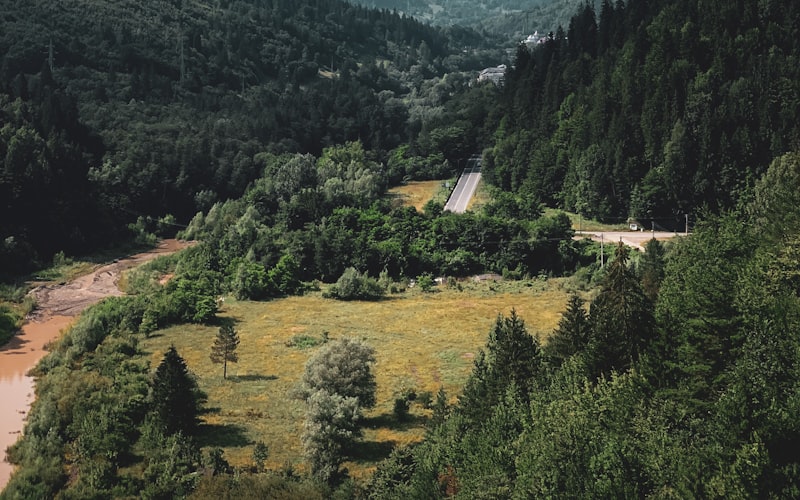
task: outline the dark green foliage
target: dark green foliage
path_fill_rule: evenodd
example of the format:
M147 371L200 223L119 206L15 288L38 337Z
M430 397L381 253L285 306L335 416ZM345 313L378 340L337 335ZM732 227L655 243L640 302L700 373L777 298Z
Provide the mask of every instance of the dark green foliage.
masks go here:
M0 305L0 346L5 345L13 336L18 329L18 323L19 319L7 306Z
M477 425L491 414L493 406L499 402L513 386L519 401L527 401L531 391L540 383L537 379L542 373L542 355L537 339L528 333L522 319L517 316L516 311L512 310L509 317L498 316L487 343L487 354L480 350L474 364L473 372L465 387L463 396L459 399L459 410L473 425Z
M655 303L662 280L663 282L665 271L665 250L663 244L654 238L645 243L645 252L639 264L638 272L640 276L642 289L645 294L651 302Z
M529 50L521 45L512 69L507 74L502 98L500 127L484 164L484 175L489 182L518 196L599 218L619 221L631 216L648 225L683 229L684 214L697 214L704 205L716 211L735 207L743 187L765 171L774 158L795 149L799 125L789 117L797 113L800 97L796 41L790 33L800 14L797 8L778 9L777 5L748 1L731 4L716 2L602 2L598 13L587 3L578 8L565 30L556 30L552 39Z
M216 201L241 196L248 184L262 174L264 155L287 152L322 153L324 148L360 139L368 149L383 153L407 141L420 124L409 127L409 105L404 97L438 75L476 69L499 56L501 51L463 51L483 43L481 35L469 29L443 30L393 12L364 9L338 0L225 3L208 10L204 5L167 3L144 6L129 0L118 0L100 5L78 2L54 12L46 1L13 4L6 9L0 32L0 105L0 196L0 275L29 271L32 263L46 262L60 249L72 255L124 237L151 241L154 235L167 236L199 210L208 210ZM467 87L466 81L452 82L416 108L440 108L454 90ZM295 209L308 209L307 192L291 191ZM444 163L442 158L428 162L435 168Z
M793 237L800 228L800 222L796 214L796 208L800 202L800 194L797 188L800 184L800 153L792 152L775 159L770 165L765 174L757 182L754 191L754 196L749 208L750 215L758 226L761 234L778 241Z
M544 352L548 360L555 366L559 366L567 359L586 350L591 336L591 328L583 299L574 293L569 299L566 310L559 321L557 329L550 335L544 348Z
M217 447L209 450L204 463L205 467L213 472L214 475L223 474L229 474L233 472L232 468L225 458L223 450Z
M193 435L197 429L200 406L200 396L198 387L185 362L172 345L166 352L153 377L152 388L152 406L155 419L167 435L178 433L188 436Z
M441 387L437 393L435 402L432 408L433 412L431 418L431 429L435 429L446 421L450 412L450 408L446 393L443 387Z
M661 331L658 345L662 351L654 356L667 362L655 371L659 378L671 378L667 384L675 384L698 404L714 398L724 376L724 369L741 346L744 334L739 330L743 319L736 303L740 269L752 255L755 241L738 219L732 216L706 220L691 239L679 241L666 268L666 276L660 289L656 315Z
M213 363L223 363L223 377L225 380L227 373L227 363L230 362L234 363L238 362L238 354L236 353L240 340L237 333L234 329L232 325L227 324L220 327L211 350L210 358Z
M589 318L591 333L585 357L590 373L596 375L609 375L612 370L623 371L634 365L642 355L654 337L653 305L644 294L634 273L628 266L628 249L620 242L615 252L615 259L610 263L599 294L591 304Z

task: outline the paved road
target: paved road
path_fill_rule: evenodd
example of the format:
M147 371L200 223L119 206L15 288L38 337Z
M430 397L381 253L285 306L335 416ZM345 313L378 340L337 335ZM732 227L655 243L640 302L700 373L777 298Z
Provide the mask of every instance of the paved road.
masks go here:
M456 213L464 213L471 199L474 194L481 176L481 159L472 157L468 162L468 165L462 173L454 189L445 205L444 210Z
M608 245L614 245L620 241L627 245L642 251L644 250L644 246L648 241L654 237L661 241L684 235L684 233L667 232L635 231L617 231L611 232L587 231L577 232L573 238L578 239L589 238L598 242L602 241Z

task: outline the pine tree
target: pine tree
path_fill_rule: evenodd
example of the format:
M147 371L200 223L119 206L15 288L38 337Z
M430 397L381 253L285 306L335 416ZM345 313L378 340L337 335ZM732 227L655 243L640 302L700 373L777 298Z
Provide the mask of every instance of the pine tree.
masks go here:
M594 375L609 374L611 370L623 371L629 368L638 360L648 341L652 340L654 329L653 309L651 303L642 290L635 275L628 267L628 250L621 241L615 252L615 260L609 265L607 274L598 296L591 305L589 319L593 333L587 351L587 363Z
M509 317L505 318L499 314L487 344L494 388L499 398L504 394L510 384L514 381L525 399L532 388L534 380L539 371L541 364L541 353L537 339L528 333L522 320L513 308Z
M237 333L231 325L223 325L220 328L213 344L210 358L213 363L223 363L223 378L226 379L227 371L227 363L230 362L234 363L238 362L238 355L236 351L240 341Z
M559 367L565 359L585 350L588 344L590 336L590 326L583 299L574 293L569 299L567 309L560 320L557 328L550 337L545 346L544 351L551 363Z
M660 286L665 274L664 247L662 243L653 238L645 244L645 251L641 263L640 271L642 288L646 296L653 302L656 300Z
M162 426L166 434L172 434L180 432L189 436L197 430L200 398L201 394L195 381L190 374L186 364L182 357L178 354L174 346L171 346L158 367L153 379L152 394L152 403L155 416Z

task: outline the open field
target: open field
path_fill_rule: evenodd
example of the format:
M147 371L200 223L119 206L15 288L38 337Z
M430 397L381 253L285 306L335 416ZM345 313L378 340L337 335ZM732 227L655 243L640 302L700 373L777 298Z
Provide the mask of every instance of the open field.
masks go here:
M262 440L270 448L268 467L279 468L288 463L303 470L301 437L305 405L291 397L302 376L305 362L318 347L291 347L292 340L303 336L321 340L325 334L334 339L349 336L363 339L376 350L377 406L367 414L367 429L354 461L346 464L354 477L362 477L397 444L413 442L422 438L429 411L416 404L412 405L410 419L403 423L395 422L392 412L394 398L407 389L435 394L442 385L451 400L455 400L471 370L474 354L485 345L489 331L499 313L508 314L513 307L525 321L531 333L545 338L555 328L568 299L563 280L534 280L525 282L491 283L462 283L462 290L450 288L427 294L414 290L375 302L343 302L322 298L321 293L260 303L226 300L220 316L234 319L240 336L239 363L228 365L228 380L222 380L222 366L212 364L209 355L217 327L186 325L160 331L140 346L148 353L153 371L168 347L173 344L198 378L199 385L209 396L200 443L205 447L221 446L227 459L235 466L250 466L254 441Z
M415 207L417 211L422 212L424 206L428 201L433 200L440 201L443 205L446 201L450 190L444 187L445 180L432 180L430 181L414 181L389 189L388 196L399 201L404 206L411 206ZM450 184L451 186L455 184L455 180L451 179Z

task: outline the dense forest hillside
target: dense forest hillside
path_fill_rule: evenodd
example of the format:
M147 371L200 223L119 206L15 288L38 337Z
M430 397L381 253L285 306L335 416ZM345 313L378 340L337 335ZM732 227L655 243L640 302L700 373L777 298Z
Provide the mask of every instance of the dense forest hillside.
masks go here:
M579 6L585 3L585 0L526 0L520 1L494 0L478 2L467 0L446 0L442 1L424 0L350 0L354 3L366 6L394 10L424 21L439 25L462 25L485 29L503 39L513 36L525 36L536 31L544 32L553 31L560 25L566 25Z
M403 100L425 80L463 69L477 70L497 58L480 52L481 37L466 29L443 31L386 11L369 10L339 1L213 2L186 1L137 3L122 0L111 2L13 2L4 6L0 39L0 104L3 120L0 149L3 166L0 187L3 200L0 233L5 242L1 254L21 265L35 253L47 258L60 249L72 253L96 246L98 234L108 235L138 216L161 217L170 212L181 222L218 201L242 194L248 183L260 175L263 167L255 158L257 153L286 151L318 154L327 146L357 139L378 155L408 141L419 120L409 120L409 104Z
M587 215L610 219L632 217L647 221L681 221L687 213L693 217L707 207L711 212L733 207L742 193L776 157L799 146L800 132L796 118L800 112L800 82L796 25L800 13L796 6L769 2L726 2L704 1L656 2L632 0L614 3L604 0L598 13L586 5L552 41L531 51L520 46L513 69L507 73L503 102L504 112L496 143L486 155L486 176L496 185Z

